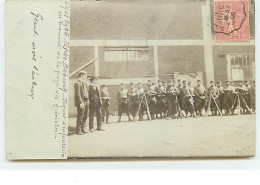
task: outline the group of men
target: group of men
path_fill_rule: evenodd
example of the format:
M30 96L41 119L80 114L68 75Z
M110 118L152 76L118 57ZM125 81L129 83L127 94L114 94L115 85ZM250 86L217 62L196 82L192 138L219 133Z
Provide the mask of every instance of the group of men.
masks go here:
M95 131L93 121L94 123L94 116L96 116L97 124L97 131L105 131L102 127L102 121L104 122L105 116L106 118L106 122L108 122L109 112L108 113L109 101L110 97L108 92L107 90L107 86L105 85L102 86L102 90L100 91L98 86L97 85L97 79L95 76L91 76L89 80L90 80L90 85L87 85L87 72L83 71L79 71L79 77L78 81L74 84L74 92L75 98L74 102L77 109L76 132L76 134L81 135L87 132L85 126L86 128L86 122L89 114L89 129L90 133Z
M247 80L244 83L240 82L237 88L235 87L233 82L227 80L225 86L222 86L221 81L217 81L216 85L212 80L207 90L199 79L194 88L192 83L185 80L181 81L181 80L176 81L172 79L167 82L159 79L157 84L149 80L147 85L130 83L130 89L128 90L122 82L117 95L118 113L119 118L117 122L121 122L121 118L124 113L128 116L128 121L144 120L144 115L146 112L148 120L165 118L170 119L174 119L192 116L192 117L196 118L203 115L204 109L206 115L210 111L212 115L233 114L237 108L240 114L254 113L255 109L255 81L251 86ZM79 80L74 84L75 100L75 105L77 109L76 134L81 135L88 132L85 130L86 122L89 114L89 131L94 133L94 116L96 116L97 124L97 131L105 131L102 128L102 122L109 123L109 116L110 96L106 85L102 85L101 91L97 85L97 79L94 75L90 77L90 85L87 85L87 72L83 71L79 71Z
M207 115L210 111L212 115L219 115L226 114L224 115L234 114L235 109L239 109L239 114L253 113L255 109L255 81L251 86L247 80L244 83L240 82L238 87L235 87L233 82L227 80L225 86L222 86L221 81L217 81L216 85L212 80L207 90L202 84L201 80L197 80L197 84L194 88L191 82L178 80L177 82L172 79L167 82L159 80L157 85L150 80L149 81L145 88L140 82L135 86L132 82L130 85L130 90L126 89L125 85L122 83L117 97L118 107L118 115L119 117L118 122L120 122L122 114L125 113L128 117L129 121L136 121L138 116L140 121L143 120L143 116L146 111L148 119L162 119L160 118L174 119L192 116L192 117L197 118L198 116L202 116L204 110Z

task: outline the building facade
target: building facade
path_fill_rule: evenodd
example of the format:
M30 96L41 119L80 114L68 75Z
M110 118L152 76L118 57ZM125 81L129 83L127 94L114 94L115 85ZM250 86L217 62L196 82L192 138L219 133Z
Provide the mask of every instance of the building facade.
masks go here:
M111 104L111 109L114 113L117 109L115 98L121 81L127 84L131 82L138 83L138 82L145 83L150 79L154 81L161 79L166 80L171 78L178 79L187 79L195 83L197 79L201 79L206 87L212 79L214 81L220 80L223 82L227 79L237 82L247 80L254 80L255 47L254 44L254 1L250 1L250 42L232 43L218 43L214 42L214 33L212 32L213 4L213 0L163 0L159 1L153 0L133 0L121 1L117 0L95 1L72 1L71 10L70 74L70 116L75 116L73 94L73 85L77 78L77 70L83 66L89 75L94 75L98 77L100 85L105 84L109 85L109 91L112 97Z

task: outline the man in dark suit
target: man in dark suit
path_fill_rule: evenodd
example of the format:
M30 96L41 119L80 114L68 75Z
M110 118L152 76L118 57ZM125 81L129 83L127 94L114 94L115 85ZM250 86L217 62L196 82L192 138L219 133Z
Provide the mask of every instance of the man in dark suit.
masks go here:
M88 108L89 100L88 102L89 97L88 90L86 83L87 76L87 72L83 71L80 71L79 73L79 77L78 81L74 84L75 100L75 105L77 108L77 114L76 129L76 133L79 135L83 135L81 134L86 133L85 129L86 119L87 121Z
M97 83L97 79L95 76L91 76L90 79L91 84L89 86L89 102L90 100L89 109L89 128L90 132L94 132L94 127L93 122L95 114L96 114L97 120L97 130L100 131L106 131L101 128L101 110L102 102L99 89L98 90Z

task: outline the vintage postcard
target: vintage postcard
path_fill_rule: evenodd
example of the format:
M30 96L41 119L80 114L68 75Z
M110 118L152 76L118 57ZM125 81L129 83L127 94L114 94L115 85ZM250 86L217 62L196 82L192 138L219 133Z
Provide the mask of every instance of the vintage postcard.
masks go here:
M255 0L99 0L41 0L29 1L7 0L6 5L6 157L10 160L35 159L127 158L224 157L255 157L256 120L255 104Z

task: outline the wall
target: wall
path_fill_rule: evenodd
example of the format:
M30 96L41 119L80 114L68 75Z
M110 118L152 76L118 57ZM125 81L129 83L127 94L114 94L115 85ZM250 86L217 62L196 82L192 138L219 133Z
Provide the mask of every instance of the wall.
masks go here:
M69 71L70 73L76 70L80 67L82 66L93 59L94 59L94 47L80 46L71 46L70 49L70 60ZM91 64L91 65L84 69L84 70L88 72L88 75L94 75L95 69L94 63ZM73 77L77 77L76 75Z
M126 61L120 62L105 62L104 59L104 49L103 47L99 47L99 55L100 77L103 78L133 78L137 77L154 76L154 52L153 47L149 47L149 61L141 62L143 61L129 62L124 62Z
M202 27L201 8L201 2L193 0L174 0L174 4L172 0L140 0L136 1L132 0L117 1L113 0L107 0L105 1L73 1L71 7L71 39L136 39L140 38L145 39L202 39L203 35ZM193 16L184 16L186 13Z
M174 72L187 73L192 73L200 71L203 72L205 71L204 52L204 47L200 46L165 46L163 47L158 47L158 52L159 70L160 78L169 78L164 76L164 75L169 74L173 74Z

